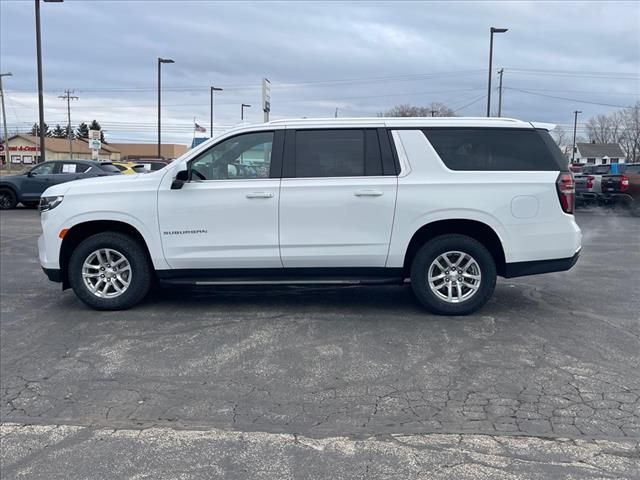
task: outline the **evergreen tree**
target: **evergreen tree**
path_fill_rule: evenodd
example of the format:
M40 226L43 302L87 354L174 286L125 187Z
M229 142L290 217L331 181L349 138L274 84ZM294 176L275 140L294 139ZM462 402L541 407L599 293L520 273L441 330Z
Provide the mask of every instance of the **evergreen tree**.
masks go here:
M89 128L85 122L82 122L77 128L75 132L75 138L82 139L88 139L89 135Z
M76 138L75 136L74 129L72 126L70 130L68 125L64 127L64 138L69 138L69 129L70 131L71 139L75 139Z
M33 136L39 136L40 132L39 125L38 123L34 123L30 130L29 134ZM45 136L50 137L52 136L52 132L50 131L49 127L45 122L44 124L45 132Z
M57 124L51 133L51 136L55 138L66 138L66 133L65 129L60 126L60 124Z

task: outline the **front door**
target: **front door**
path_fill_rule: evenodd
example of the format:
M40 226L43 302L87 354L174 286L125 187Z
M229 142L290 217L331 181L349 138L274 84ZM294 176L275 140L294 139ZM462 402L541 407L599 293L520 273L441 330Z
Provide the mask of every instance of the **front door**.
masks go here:
M38 201L42 193L48 188L57 183L57 171L59 171L59 164L56 162L45 162L30 170L26 175L22 183L22 198L26 201Z
M241 134L224 140L205 151L190 162L190 179L181 189L173 190L168 188L159 190L158 208L161 238L166 261L173 269L233 269L256 268L282 268L278 245L278 213L280 172L276 172L282 153L282 132L262 131Z
M286 131L284 169L280 196L280 238L282 262L285 268L312 267L384 267L387 259L396 201L397 178L389 145L385 130L367 129L335 129L331 130L308 130ZM392 168L387 168L390 160Z

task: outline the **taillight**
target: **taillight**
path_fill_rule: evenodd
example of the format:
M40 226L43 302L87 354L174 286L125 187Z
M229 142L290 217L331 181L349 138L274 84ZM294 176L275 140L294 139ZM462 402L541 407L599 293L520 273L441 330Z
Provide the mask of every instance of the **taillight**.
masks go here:
M575 190L575 186L572 174L564 172L559 174L556 184L557 191L561 207L565 213L572 214L574 210Z
M593 182L595 178L594 176L587 176L586 188L588 189L592 189L593 187Z
M629 187L629 179L627 176L623 175L621 175L619 182L619 190L622 191L626 191Z

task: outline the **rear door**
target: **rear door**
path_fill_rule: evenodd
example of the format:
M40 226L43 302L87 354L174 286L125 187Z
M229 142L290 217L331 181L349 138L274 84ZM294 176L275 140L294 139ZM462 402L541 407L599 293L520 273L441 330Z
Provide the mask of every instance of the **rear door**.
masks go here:
M394 215L397 186L397 175L386 129L367 129L313 129L287 130L285 140L285 153L280 195L280 252L284 268L305 267L385 267Z

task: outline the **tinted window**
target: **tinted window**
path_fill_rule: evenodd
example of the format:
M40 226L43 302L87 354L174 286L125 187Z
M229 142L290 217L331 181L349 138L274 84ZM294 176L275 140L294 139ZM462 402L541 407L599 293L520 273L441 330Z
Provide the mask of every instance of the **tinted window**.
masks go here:
M128 168L123 165L114 165L120 172L121 170L121 172L126 170Z
M292 170L286 175L300 178L309 177L336 177L381 175L383 170L377 130L347 129L335 130L298 130L295 134L294 146L292 154Z
M51 162L46 162L32 169L31 172L32 174L41 175L46 175L53 174L55 169L55 163Z
M568 170L567 160L560 154L560 158L554 151L557 147L552 149L545 138L549 133L532 130L500 129L482 128L435 128L422 130L447 167L454 170L493 171L549 171Z
M109 163L110 164L100 164L100 167L103 171L115 173L120 173L120 169L114 165Z
M258 132L239 135L225 140L204 152L191 163L192 180L213 180L236 179L269 178L273 140L273 132Z

